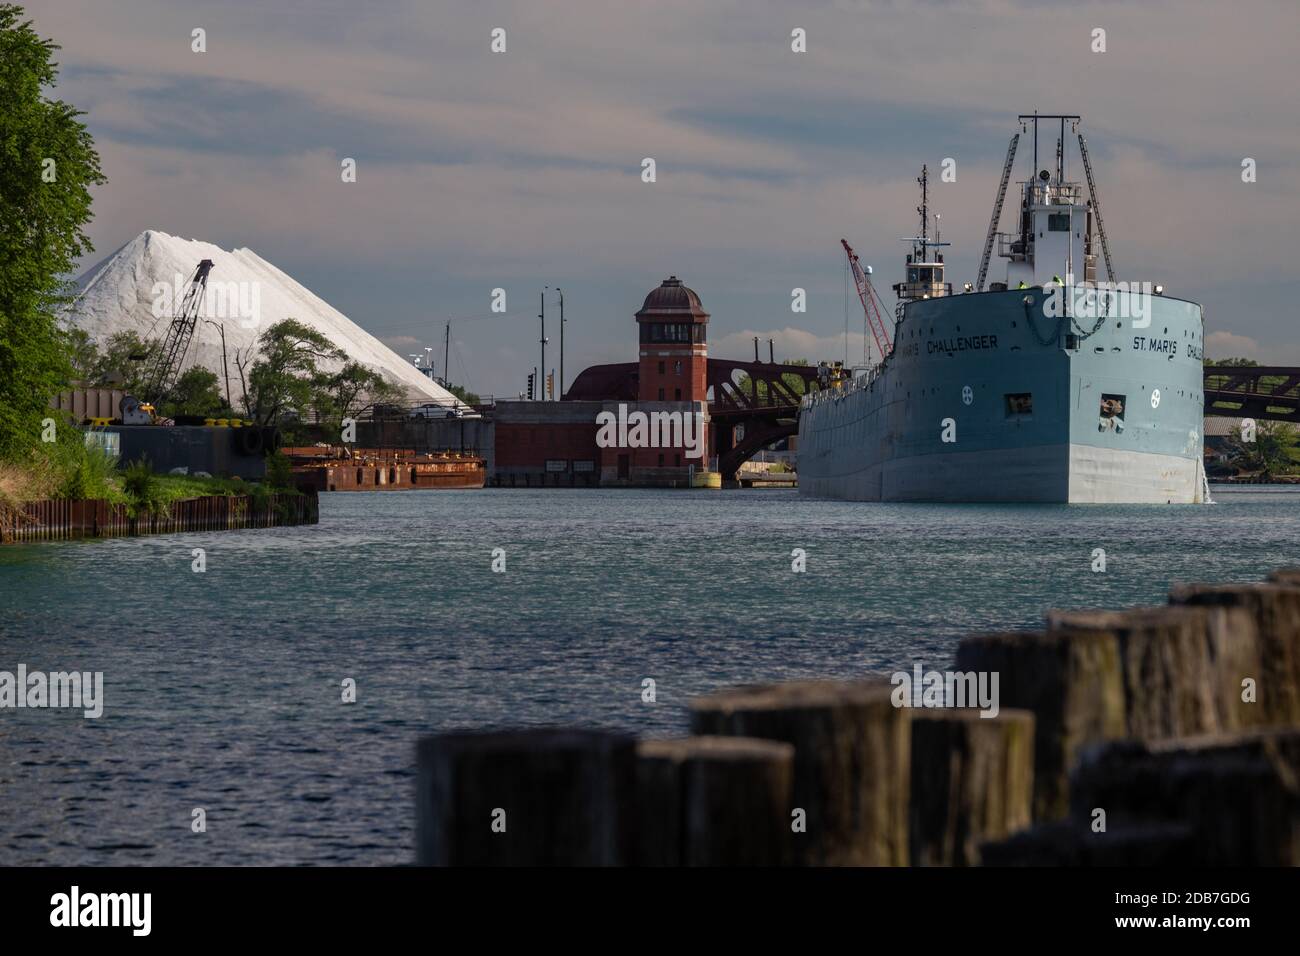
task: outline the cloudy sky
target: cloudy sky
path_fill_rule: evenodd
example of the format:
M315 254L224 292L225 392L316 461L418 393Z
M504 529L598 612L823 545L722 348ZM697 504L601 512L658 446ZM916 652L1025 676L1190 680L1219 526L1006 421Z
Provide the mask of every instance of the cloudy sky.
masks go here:
M404 354L441 342L445 321L452 320L451 378L485 394L514 395L538 359L538 297L545 285L566 290L566 379L588 364L635 359L634 315L647 291L673 272L698 291L711 314L710 352L727 358L752 356L752 336L776 337L778 357L843 358L846 319L851 356L861 356L862 312L846 294L842 235L873 265L886 302L915 222L917 172L956 160L956 182L935 184L952 282L973 281L1003 158L1018 112L1082 113L1119 278L1159 281L1173 294L1205 303L1210 351L1300 365L1296 221L1300 212L1300 101L1294 45L1300 19L1296 0L1108 2L663 0L656 2L353 0L32 0L26 5L39 31L62 45L59 96L85 110L109 180L96 194L92 263L148 228L258 252ZM553 297L548 307L549 365L558 365ZM492 288L507 289L507 315L489 313ZM792 288L808 290L808 312L791 313ZM1242 158L1257 161L1257 183L1242 183ZM657 182L641 181L643 158L656 159ZM356 159L357 182L342 182L342 159ZM491 31L506 30L506 53L491 52ZM806 30L807 53L791 51L793 29ZM206 30L206 53L191 51L193 29ZM1094 28L1105 29L1106 52L1092 52Z

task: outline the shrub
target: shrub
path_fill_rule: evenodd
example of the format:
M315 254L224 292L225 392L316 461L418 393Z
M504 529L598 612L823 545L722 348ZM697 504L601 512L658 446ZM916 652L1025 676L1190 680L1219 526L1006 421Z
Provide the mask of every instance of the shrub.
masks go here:
M278 451L266 457L266 471L264 482L268 487L275 489L285 489L293 487L294 481L290 459L283 453Z
M129 464L122 473L122 483L129 500L130 513L134 516L146 512L161 512L166 510L167 505L161 484L154 472L151 464L146 457Z

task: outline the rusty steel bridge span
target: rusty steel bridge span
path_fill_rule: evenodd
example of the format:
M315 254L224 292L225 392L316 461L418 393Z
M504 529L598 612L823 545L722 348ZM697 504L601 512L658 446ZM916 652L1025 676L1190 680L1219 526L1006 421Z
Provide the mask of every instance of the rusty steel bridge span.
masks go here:
M1261 420L1295 422L1300 421L1300 368L1276 366L1227 366L1207 365L1204 369L1204 405L1206 414Z

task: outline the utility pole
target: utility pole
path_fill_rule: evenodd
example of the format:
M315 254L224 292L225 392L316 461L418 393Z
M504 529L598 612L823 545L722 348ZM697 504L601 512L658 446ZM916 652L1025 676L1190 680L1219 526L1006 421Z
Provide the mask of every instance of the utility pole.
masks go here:
M449 370L449 341L450 323L448 319L446 325L444 343L444 370L443 383L445 387L450 387Z
M222 345L223 365L223 371L225 383L225 397L227 406L232 409L234 408L231 397L230 382L226 346L226 341L224 333L224 325L219 322L209 319L203 320L215 326L218 329Z
M564 311L564 300L562 290L557 286L557 291L559 295L560 323L560 352L559 375L559 384L558 395L562 397L564 390L564 328L565 324Z
M541 310L539 314L539 318L541 325L541 336L540 340L541 358L541 363L538 368L544 371L545 367L545 355L547 340L545 333L545 291L550 286L544 286L544 289L540 296Z

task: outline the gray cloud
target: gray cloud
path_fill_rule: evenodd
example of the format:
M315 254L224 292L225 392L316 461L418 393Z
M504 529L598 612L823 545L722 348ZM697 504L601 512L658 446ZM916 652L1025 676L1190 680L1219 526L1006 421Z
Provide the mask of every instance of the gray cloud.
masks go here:
M914 229L914 177L921 163L957 159L958 181L936 187L953 281L973 278L1003 152L1019 111L1068 109L1084 114L1113 245L1125 277L1158 279L1179 295L1204 301L1214 327L1271 348L1294 348L1291 324L1300 150L1292 45L1300 15L1290 0L1234 5L1202 0L1146 3L824 3L805 8L772 2L552 3L200 3L195 0L61 1L30 4L37 28L63 45L61 95L87 111L111 180L98 194L92 235L102 255L147 227L255 249L379 336L434 342L448 317L477 391L513 394L535 361L536 294L544 284L565 286L569 305L569 379L585 364L633 357L632 315L647 290L672 271L687 278L713 312L713 347L744 354L748 329L795 330L830 359L857 302L845 299L840 236L854 242L884 288L897 277L902 237ZM510 316L487 314L488 294L498 285L510 292ZM808 31L809 53L791 54L788 35L796 25ZM791 287L809 289L810 312L789 313ZM508 30L509 53L488 53L489 29ZM345 155L358 160L357 183L341 184L338 164ZM1259 182L1240 183L1243 156L1259 161ZM659 182L638 179L643 156L657 158ZM190 52L192 28L207 29L208 53ZM1093 27L1107 29L1107 53L1088 50Z

